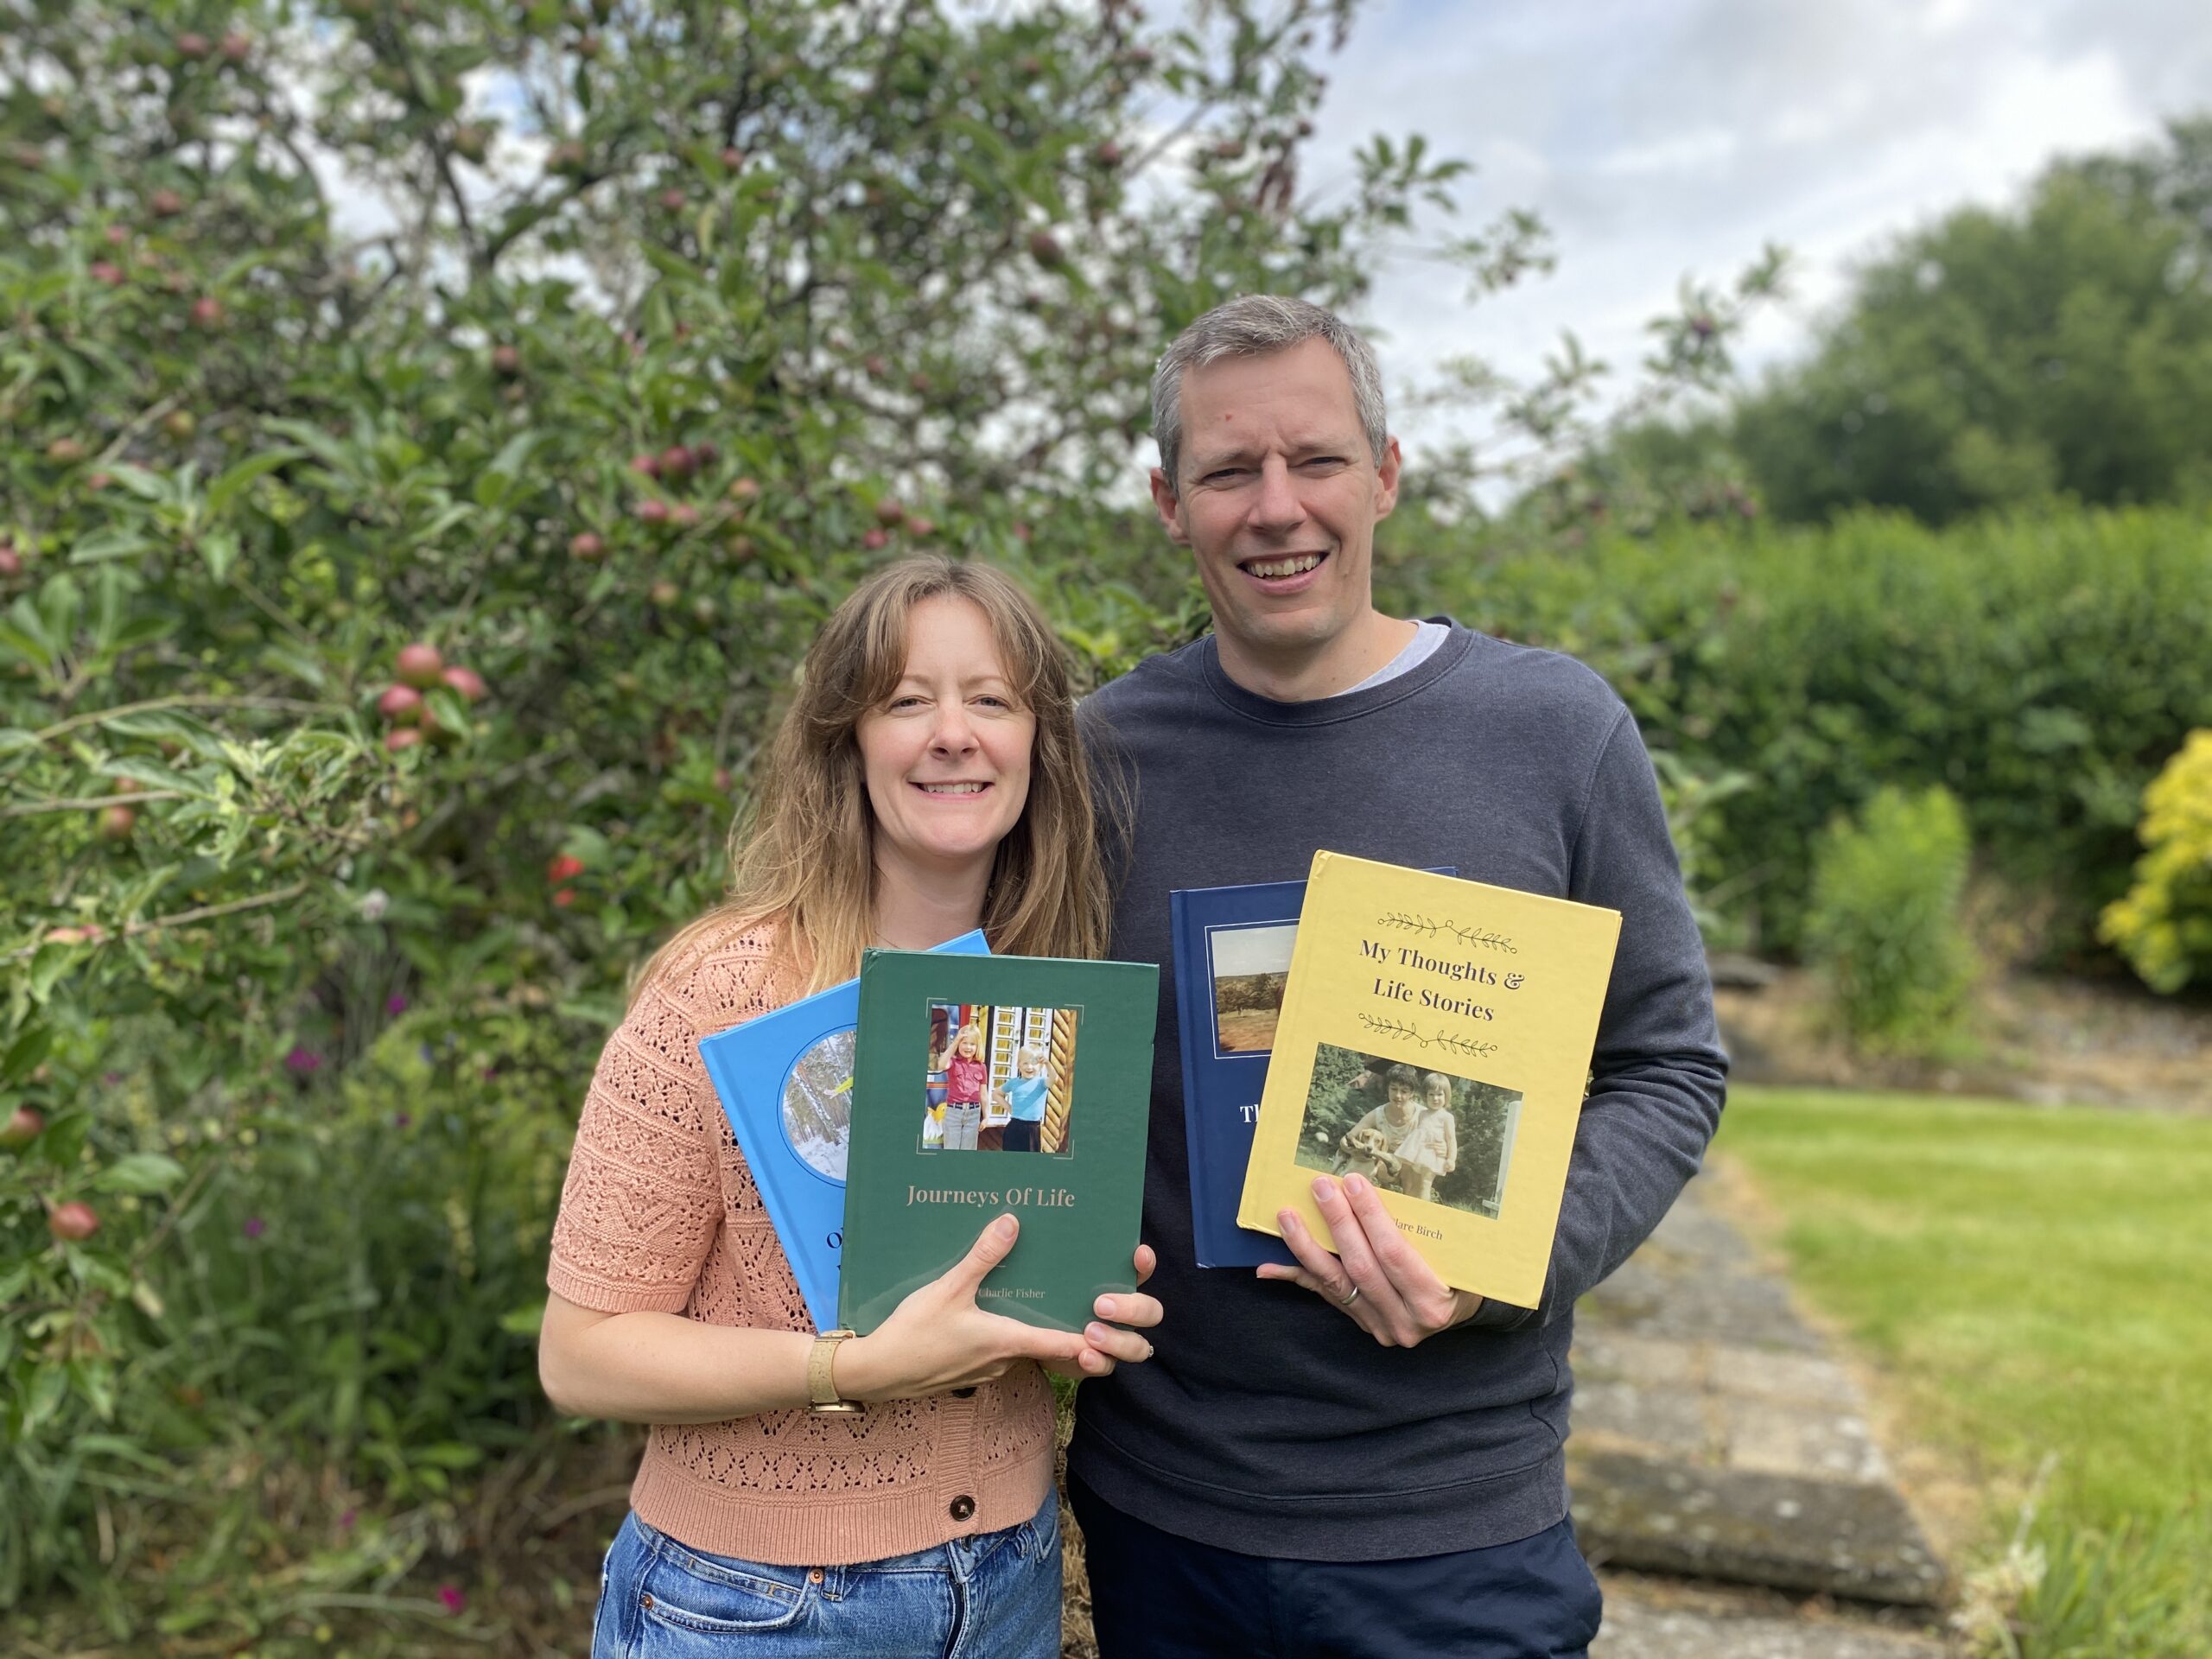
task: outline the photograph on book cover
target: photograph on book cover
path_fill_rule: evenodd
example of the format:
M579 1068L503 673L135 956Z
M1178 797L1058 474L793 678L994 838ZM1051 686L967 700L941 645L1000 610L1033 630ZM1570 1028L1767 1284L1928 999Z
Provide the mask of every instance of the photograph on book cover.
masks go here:
M1078 1008L1003 1006L932 1001L929 1006L929 1050L920 1144L922 1150L1007 1152L1066 1155L1072 1152L1071 1109Z
M1382 1189L1496 1220L1499 1216L1523 1095L1478 1078L1364 1055L1326 1042L1318 1044L1294 1161L1324 1173L1364 1175Z
M1294 921L1217 925L1206 929L1214 1015L1214 1057L1271 1052L1298 928Z
M849 1027L819 1038L797 1058L785 1078L781 1093L782 1119L786 1140L794 1153L817 1173L840 1183L845 1179L850 1132L850 1107L856 1032Z

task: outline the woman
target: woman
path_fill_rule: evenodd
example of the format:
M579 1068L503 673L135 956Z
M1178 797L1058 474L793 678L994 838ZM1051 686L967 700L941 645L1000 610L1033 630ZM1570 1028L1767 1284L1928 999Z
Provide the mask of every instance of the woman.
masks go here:
M596 1659L731 1652L943 1654L957 1629L988 1632L982 1652L1043 1657L1059 1652L1058 1506L1052 1488L1053 1403L1039 1362L1071 1376L1098 1376L1152 1351L1139 1330L1159 1322L1159 1303L1143 1293L1102 1297L1082 1334L1045 1332L976 1307L975 1288L1014 1244L1015 1217L992 1219L968 1257L864 1338L818 1338L698 1058L698 1038L853 976L867 944L926 949L980 925L999 953L1098 956L1109 913L1064 661L1047 625L1018 588L989 569L930 557L903 562L873 576L829 619L760 775L753 824L735 849L732 896L651 961L591 1086L554 1236L539 1369L547 1394L563 1411L652 1424L626 1518L607 1557L593 1649Z

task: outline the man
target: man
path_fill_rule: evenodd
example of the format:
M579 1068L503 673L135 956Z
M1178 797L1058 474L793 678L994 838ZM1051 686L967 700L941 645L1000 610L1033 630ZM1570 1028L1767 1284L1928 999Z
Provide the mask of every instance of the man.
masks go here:
M1573 1304L1645 1238L1697 1166L1721 1111L1726 1062L1715 1039L1708 980L1645 750L1624 706L1595 674L1568 658L1374 608L1370 579L1374 529L1395 505L1401 467L1369 347L1335 316L1300 302L1255 296L1229 303L1194 322L1164 355L1154 379L1155 504L1169 537L1192 555L1213 611L1214 632L1103 688L1083 710L1094 749L1127 771L1136 808L1116 922L1115 955L1171 966L1169 890L1302 877L1320 847L1610 906L1624 918L1546 1288L1538 1308L1517 1308L1446 1288L1392 1226L1370 1182L1357 1174L1313 1182L1341 1255L1282 1217L1298 1264L1243 1272L1193 1268L1174 995L1162 986L1143 1230L1161 1258L1153 1287L1166 1308L1154 1361L1083 1388L1069 1464L1104 1659L1166 1654L1579 1656L1597 1630L1599 1599L1567 1525L1564 1474ZM1436 811L1378 816L1357 805L1402 792L1413 779Z

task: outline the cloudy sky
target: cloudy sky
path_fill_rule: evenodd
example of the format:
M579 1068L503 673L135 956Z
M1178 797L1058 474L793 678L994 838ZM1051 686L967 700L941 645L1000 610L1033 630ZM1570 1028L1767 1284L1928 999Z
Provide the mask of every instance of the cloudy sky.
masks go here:
M1793 299L1751 333L1745 356L1756 365L1801 352L1858 257L1964 200L2005 203L2054 156L2151 140L2165 117L2212 108L2212 6L2204 0L1370 0L1332 75L1310 180L1318 188L1349 170L1330 162L1377 130L1426 133L1437 149L1477 163L1466 213L1478 221L1510 205L1537 209L1554 232L1560 268L1531 288L1474 306L1448 273L1407 261L1385 269L1371 308L1395 390L1447 353L1474 353L1516 372L1531 370L1566 327L1608 362L1635 363L1643 321L1668 306L1683 275L1727 280L1773 239L1794 255ZM1440 417L1409 415L1399 429L1415 445Z

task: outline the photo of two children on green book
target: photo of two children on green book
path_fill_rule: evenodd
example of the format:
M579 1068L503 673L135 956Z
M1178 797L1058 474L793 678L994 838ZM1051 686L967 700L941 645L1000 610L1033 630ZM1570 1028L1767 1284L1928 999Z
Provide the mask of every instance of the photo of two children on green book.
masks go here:
M1071 1149L1072 1076L1077 1011L1071 1008L995 1007L976 1004L932 1003L921 1146L925 1149L1061 1153Z

